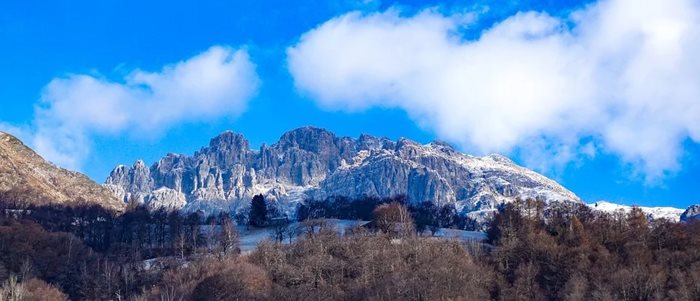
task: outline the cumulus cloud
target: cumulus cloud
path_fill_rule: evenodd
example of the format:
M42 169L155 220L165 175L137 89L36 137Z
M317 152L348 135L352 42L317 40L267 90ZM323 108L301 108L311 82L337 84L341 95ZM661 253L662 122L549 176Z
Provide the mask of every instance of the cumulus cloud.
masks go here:
M204 120L226 116L237 116L245 110L249 100L257 93L259 82L254 66L245 50L216 46L186 60L165 66L158 72L134 70L119 82L92 75L74 74L52 80L44 89L40 102L36 107L34 121L32 125L31 142L36 151L52 162L68 168L79 169L90 150L91 136L96 135L113 135L127 132L151 135L160 133L178 123Z
M368 14L352 12L330 20L303 35L297 44L287 50L289 69L299 90L308 94L322 107L333 110L357 111L373 107L401 108L424 127L470 151L487 152L519 152L531 158L557 158L541 161L569 161L600 152L616 154L625 162L632 164L650 180L679 169L685 140L700 142L700 4L693 0L650 0L643 3L633 0L603 0L561 18L538 12L523 12L513 15L485 30L475 39L466 39L459 35L461 28L472 26L463 15L445 14L435 10L427 10L407 17L397 10Z

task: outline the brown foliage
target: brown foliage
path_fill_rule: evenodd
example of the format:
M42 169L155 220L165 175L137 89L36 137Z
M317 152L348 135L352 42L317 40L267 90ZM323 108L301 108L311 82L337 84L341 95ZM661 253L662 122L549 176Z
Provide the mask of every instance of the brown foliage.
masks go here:
M223 216L209 220L211 230L202 243L197 230L201 225L201 217L159 214L151 215L138 208L113 221L109 216L74 210L71 215L51 210L34 215L54 222L37 223L17 217L0 217L0 281L14 275L3 290L5 296L21 294L31 300L66 300L65 295L47 283L58 286L73 299L94 300L132 299L137 300L509 300L700 300L700 222L680 223L662 220L651 221L638 209L610 214L593 212L585 206L568 203L545 205L535 200L525 200L506 206L496 217L489 231L489 244L467 243L414 235L412 217L401 203L390 203L375 208L373 224L379 232L365 226L353 228L342 235L324 220L308 220L299 227L289 228L285 236L291 244L265 241L251 254L241 257L235 252L238 238L230 218ZM182 250L168 259L159 258L157 267L145 270L140 254L164 254L143 252L149 248L167 248L182 236ZM88 241L90 246L108 245L115 232L125 249L104 248L97 254L80 241ZM135 252L137 256L125 256L120 250ZM124 224L116 231L109 226ZM96 225L103 227L104 232L96 231ZM299 236L291 243L293 234Z
M513 296L523 296L527 299L574 300L697 300L700 296L696 283L700 280L698 270L700 259L700 240L694 238L700 235L700 226L659 220L650 223L645 214L636 207L628 214L621 212L610 214L589 212L584 208L551 206L555 208L544 215L528 213L522 209L529 206L516 203L506 207L497 217L489 233L495 246L490 257L498 274L504 276L498 290L501 299L509 299Z
M264 268L270 275L274 283L272 299L281 300L439 300L445 299L482 300L489 298L494 277L489 269L477 263L458 242L412 237L398 240L388 240L382 236L373 236L361 235L342 237L332 233L328 233L308 239L302 239L290 246L285 246L267 243L260 246L249 258L251 262Z
M265 300L269 298L271 289L271 282L266 272L259 267L245 262L238 262L225 270L208 277L201 281L195 288L192 295L194 301L238 300Z
M24 287L26 291L23 301L67 301L68 297L56 287L41 280L34 278L25 283Z
M375 209L373 213L374 218L373 221L378 230L393 237L404 237L415 233L415 224L407 207L397 202L393 202L386 204L382 204Z
M20 282L16 276L12 275L0 287L0 301L67 301L69 297L55 287L39 279L33 278L27 281Z

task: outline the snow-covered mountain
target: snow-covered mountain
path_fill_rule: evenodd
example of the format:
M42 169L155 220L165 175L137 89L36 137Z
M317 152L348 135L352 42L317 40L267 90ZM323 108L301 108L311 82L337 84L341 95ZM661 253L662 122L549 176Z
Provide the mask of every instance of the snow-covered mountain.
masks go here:
M403 194L412 202L431 201L440 204L452 203L462 212L477 216L491 213L499 204L519 198L535 198L547 201L565 201L582 202L576 195L552 180L520 166L500 155L477 157L462 154L446 143L436 142L424 145L402 138L397 141L365 135L356 138L340 137L326 130L312 127L304 127L285 133L276 144L262 146L259 150L251 150L247 140L241 135L228 131L212 139L209 145L191 156L170 153L149 167L141 160L129 167L121 165L113 170L104 185L125 202L132 198L153 208L221 210L237 210L248 205L253 195L262 194L268 199L276 200L281 208L291 210L299 201L310 198L321 199L332 196L344 196L354 198L365 196L390 197Z
M679 221L685 209L681 209L672 207L646 207L638 206L650 219L656 219L663 218L674 221ZM625 213L631 212L632 206L616 204L604 201L599 201L591 204L586 204L592 209L609 213L613 213L620 210Z

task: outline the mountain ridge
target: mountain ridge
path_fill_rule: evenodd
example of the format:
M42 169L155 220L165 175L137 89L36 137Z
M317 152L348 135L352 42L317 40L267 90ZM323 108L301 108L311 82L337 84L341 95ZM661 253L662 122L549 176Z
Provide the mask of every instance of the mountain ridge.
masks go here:
M124 203L119 201L106 189L79 172L71 171L61 168L45 160L17 138L9 134L0 131L0 191L3 201L20 203L24 205L46 205L50 204L75 205L84 203L91 204L97 204L110 209L118 211L124 209Z
M438 141L422 145L405 137L395 140L363 134L356 138L338 136L328 130L308 126L286 132L274 144L264 144L257 150L251 149L248 141L242 134L226 131L211 139L209 145L201 148L191 156L170 153L148 167L141 159L131 166L119 165L111 172L104 185L123 201L134 199L153 208L196 210L239 210L245 207L254 194L261 193L287 211L292 211L295 204L304 199L322 199L333 196L360 197L365 196L388 197L403 194L412 202L430 201L441 204L453 204L464 213L482 210L493 210L500 204L518 198L538 198L547 201L568 201L581 202L580 198L553 180L520 166L500 155L476 157L460 153L447 143Z

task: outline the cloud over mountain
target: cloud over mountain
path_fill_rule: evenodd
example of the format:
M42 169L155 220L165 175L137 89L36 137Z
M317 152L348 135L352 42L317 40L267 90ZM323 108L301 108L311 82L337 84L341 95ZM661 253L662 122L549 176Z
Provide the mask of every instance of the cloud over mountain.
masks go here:
M445 14L433 9L407 16L395 9L371 14L352 12L330 20L303 35L297 44L287 50L289 69L298 88L309 95L322 107L333 110L357 111L375 107L401 108L420 124L442 137L469 150L506 152L521 151L526 158L556 158L562 163L603 152L618 155L623 162L632 164L650 180L677 170L684 152L683 144L688 141L700 142L700 32L700 3L692 0L648 0L642 4L633 0L611 0L598 2L561 18L538 12L520 12L485 30L476 39L466 39L459 33L473 21L462 14Z
M160 71L152 72L136 69L121 80L116 81L93 75L73 74L54 79L45 87L35 111L35 116L32 126L33 145L37 151L51 161L65 167L79 169L83 159L88 155L92 135L122 134L128 132L157 134L178 123L205 120L227 116L237 116L246 110L248 101L257 93L260 80L246 50L215 46L186 60L164 66Z

